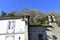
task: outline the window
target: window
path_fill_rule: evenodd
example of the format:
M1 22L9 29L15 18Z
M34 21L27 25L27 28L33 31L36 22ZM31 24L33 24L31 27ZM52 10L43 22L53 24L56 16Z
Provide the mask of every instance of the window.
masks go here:
M11 21L11 25L12 29L13 29L15 25L15 21Z
M38 40L43 40L43 35L42 34L38 34Z
M20 36L19 39L20 40Z
M13 29L15 24L15 21L9 21L8 28L9 29Z
M9 21L8 28L9 29L10 29L11 21Z

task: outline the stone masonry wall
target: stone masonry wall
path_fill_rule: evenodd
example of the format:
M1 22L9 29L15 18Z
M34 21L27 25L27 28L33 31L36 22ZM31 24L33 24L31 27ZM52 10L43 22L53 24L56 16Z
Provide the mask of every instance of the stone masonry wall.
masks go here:
M29 33L28 31L29 35L29 40L39 40L38 35L39 34L43 34L43 40L47 40L47 35L46 30L47 32L47 27L37 26L39 27L34 26L36 27L29 27Z

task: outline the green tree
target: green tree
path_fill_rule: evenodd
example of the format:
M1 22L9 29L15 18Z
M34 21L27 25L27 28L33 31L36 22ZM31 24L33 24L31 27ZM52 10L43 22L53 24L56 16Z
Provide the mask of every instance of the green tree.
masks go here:
M11 13L12 14L8 14L9 17L15 16L15 15Z
M0 13L2 13L1 16L4 16L2 17L7 16L7 13L3 11Z
M29 23L32 25L39 25L44 24L44 20L42 19L46 16L44 14L40 12L35 10L31 10L28 14L30 16Z

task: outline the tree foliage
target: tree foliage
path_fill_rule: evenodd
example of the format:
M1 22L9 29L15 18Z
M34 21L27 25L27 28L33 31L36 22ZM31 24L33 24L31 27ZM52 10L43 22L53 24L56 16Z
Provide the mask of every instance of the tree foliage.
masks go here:
M37 25L46 24L44 23L48 24L48 20L47 16L43 13L39 11L35 10L30 10L25 8L21 11L16 11L16 10L9 12L7 16L10 17L23 15L29 15L30 16L29 20L29 24L32 25ZM3 10L2 12L2 15L0 16L6 16L6 14Z
M12 13L7 15L9 16L8 17L16 16Z
M2 11L1 14L2 17L6 16L8 14L6 12Z

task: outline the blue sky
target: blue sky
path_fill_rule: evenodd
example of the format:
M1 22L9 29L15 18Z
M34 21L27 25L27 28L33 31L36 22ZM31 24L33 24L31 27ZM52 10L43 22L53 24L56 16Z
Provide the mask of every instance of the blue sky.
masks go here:
M8 12L6 13L13 11L11 10L15 10L19 11L23 9L23 8L34 9L44 12L55 11L56 12L60 12L60 0L0 0L0 12L3 11Z

